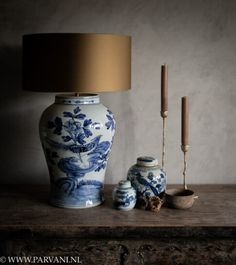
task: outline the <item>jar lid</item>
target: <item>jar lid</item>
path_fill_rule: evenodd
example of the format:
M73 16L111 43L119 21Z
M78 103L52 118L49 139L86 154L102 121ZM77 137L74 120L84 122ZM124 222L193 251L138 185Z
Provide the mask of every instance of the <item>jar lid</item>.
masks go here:
M158 164L158 160L155 158L147 156L141 156L143 157L138 157L137 160L137 165L142 166L146 166L150 167L153 166L157 166Z
M118 183L118 184L120 188L130 188L131 186L131 182L128 180L123 180Z

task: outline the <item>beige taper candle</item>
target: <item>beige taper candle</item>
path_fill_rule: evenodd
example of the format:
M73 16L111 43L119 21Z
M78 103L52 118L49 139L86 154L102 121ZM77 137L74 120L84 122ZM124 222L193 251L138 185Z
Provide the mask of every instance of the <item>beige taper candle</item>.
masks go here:
M182 104L181 121L181 142L182 146L188 146L189 144L189 102L188 97L184 96L186 97L182 97Z

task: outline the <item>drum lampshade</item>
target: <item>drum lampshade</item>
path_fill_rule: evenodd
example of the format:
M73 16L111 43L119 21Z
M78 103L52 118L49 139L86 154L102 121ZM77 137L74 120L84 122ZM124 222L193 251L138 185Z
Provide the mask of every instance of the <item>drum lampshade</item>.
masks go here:
M104 34L69 33L45 33L41 34L32 34L23 36L23 90L46 92L67 92L90 93L120 91L130 89L131 83L131 37L122 35Z

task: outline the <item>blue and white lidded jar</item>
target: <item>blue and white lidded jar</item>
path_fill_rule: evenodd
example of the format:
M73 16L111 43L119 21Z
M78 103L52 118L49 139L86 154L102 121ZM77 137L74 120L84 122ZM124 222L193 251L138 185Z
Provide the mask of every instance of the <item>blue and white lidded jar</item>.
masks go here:
M127 179L131 181L132 186L136 189L137 195L137 199L139 200L140 198L144 199L148 199L152 197L156 197L160 196L165 192L166 186L166 175L165 173L158 164L158 160L152 157L142 156L144 157L141 157L137 158L137 163L134 165L128 170Z
M124 180L119 182L117 188L116 186L112 193L113 201L114 201L113 204L116 209L123 210L125 211L130 210L134 208L136 203L136 193L135 189L131 186L131 182L128 180Z

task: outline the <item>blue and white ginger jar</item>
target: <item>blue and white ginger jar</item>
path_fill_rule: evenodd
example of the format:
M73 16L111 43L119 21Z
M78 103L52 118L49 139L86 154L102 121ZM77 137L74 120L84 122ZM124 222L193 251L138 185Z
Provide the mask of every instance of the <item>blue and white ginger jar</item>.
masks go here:
M113 190L112 198L113 196L113 204L116 209L121 210L127 211L132 209L135 207L136 201L136 193L135 189L131 186L131 182L127 180L125 181L121 181L117 184L119 185Z
M145 157L141 157L137 158L137 163L134 165L128 170L127 179L131 181L132 186L136 189L137 193L137 199L142 198L144 197L148 199L151 197L155 196L159 196L166 191L166 175L165 173L158 164L158 160L152 157L148 157L144 156Z
M54 103L46 109L42 115L40 122L40 136L46 159L49 171L51 184L51 193L50 200L53 205L68 208L86 208L95 206L101 204L103 201L102 191L104 182L104 178L109 154L112 144L115 131L115 121L111 112L104 106L100 103L98 95L80 95L79 96L67 95L57 95Z

